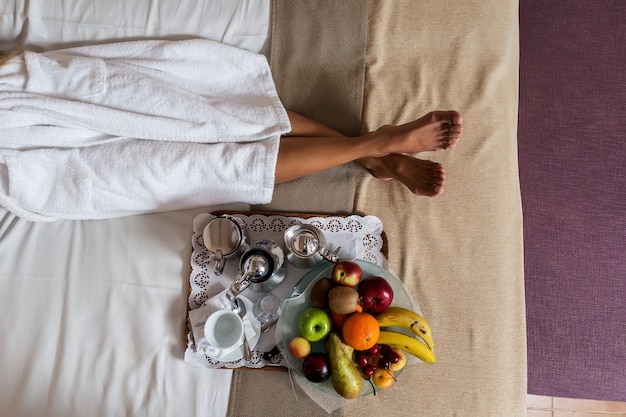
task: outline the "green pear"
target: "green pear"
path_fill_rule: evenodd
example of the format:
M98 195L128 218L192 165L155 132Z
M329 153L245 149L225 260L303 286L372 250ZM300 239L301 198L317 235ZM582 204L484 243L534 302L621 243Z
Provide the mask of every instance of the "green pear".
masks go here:
M348 350L336 333L332 332L330 335L329 348L329 354L331 370L331 383L336 392L343 397L349 399L353 399L360 395L362 384L362 377L356 365L352 360L352 349Z

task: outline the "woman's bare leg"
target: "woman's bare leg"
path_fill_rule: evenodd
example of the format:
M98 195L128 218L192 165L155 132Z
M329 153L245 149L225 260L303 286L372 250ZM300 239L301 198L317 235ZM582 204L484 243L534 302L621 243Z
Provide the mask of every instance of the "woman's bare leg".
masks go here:
M437 196L442 192L445 181L445 174L441 165L437 163L423 160L403 154L454 148L462 133L462 116L458 113L451 110L446 112L432 112L417 120L400 126L385 126L371 133L355 138L349 138L326 126L295 113L289 113L292 124L292 132L281 140L276 173L276 182L278 183L351 162L356 161L368 169L378 178L386 180L395 179L401 182L417 195Z

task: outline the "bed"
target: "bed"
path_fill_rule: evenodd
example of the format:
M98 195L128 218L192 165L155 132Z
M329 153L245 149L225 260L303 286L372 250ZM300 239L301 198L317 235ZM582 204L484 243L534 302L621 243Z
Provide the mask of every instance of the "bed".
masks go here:
M351 135L387 124L405 122L434 109L458 109L465 117L464 137L455 150L426 156L446 164L447 182L445 193L436 199L416 198L401 185L378 181L356 165L349 165L277 186L272 203L261 206L206 207L96 221L59 221L47 224L27 222L0 208L0 298L3 307L0 325L4 341L0 348L1 380L0 405L3 415L53 416L110 415L185 415L248 416L327 415L325 411L291 385L287 372L195 368L184 362L192 223L197 214L220 210L373 215L381 219L388 241L388 267L400 278L436 331L439 361L435 367L410 367L394 389L349 404L332 415L419 415L525 416L526 380L526 340L521 201L517 161L518 45L518 2L398 2L242 1L182 1L109 2L24 0L0 5L0 49L9 50L22 46L37 50L124 39L200 37L217 40L267 55L284 105Z

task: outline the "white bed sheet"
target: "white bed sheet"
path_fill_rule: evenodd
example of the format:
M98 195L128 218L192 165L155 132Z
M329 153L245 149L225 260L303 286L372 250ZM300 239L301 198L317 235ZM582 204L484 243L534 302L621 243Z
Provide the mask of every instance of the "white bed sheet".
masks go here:
M214 208L153 214L101 221L63 221L43 224L23 221L0 207L0 330L3 341L0 348L0 416L159 416L226 415L232 370L193 368L184 362L187 291L190 268L192 221L197 214ZM138 1L116 0L19 0L12 2L0 2L0 51L22 46L46 50L89 42L145 38L178 38L199 37L218 40L256 52L267 53L269 25L269 0L152 0Z
M48 50L71 44L78 44L86 42L149 38L167 38L171 39L197 37L219 41L255 52L266 53L269 45L268 33L270 9L270 0L100 0L14 0L0 2L0 49L25 46Z

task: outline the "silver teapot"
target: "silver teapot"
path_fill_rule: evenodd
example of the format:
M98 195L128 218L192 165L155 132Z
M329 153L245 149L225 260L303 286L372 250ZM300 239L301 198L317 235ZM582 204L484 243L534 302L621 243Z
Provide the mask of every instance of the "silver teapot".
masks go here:
M284 253L278 243L272 240L262 240L252 243L241 257L239 274L231 286L230 290L235 296L249 287L254 291L259 292L268 292L274 290L285 280L287 268Z

